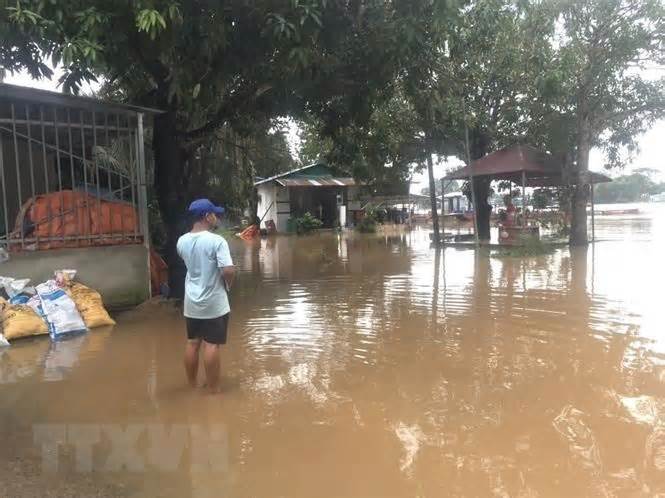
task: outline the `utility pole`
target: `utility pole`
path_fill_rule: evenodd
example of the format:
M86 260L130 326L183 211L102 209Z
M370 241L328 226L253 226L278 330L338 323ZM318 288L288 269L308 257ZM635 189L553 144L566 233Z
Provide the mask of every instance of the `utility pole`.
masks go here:
M431 139L429 135L426 136L427 163L429 182L429 186L431 206L433 231L433 242L437 248L441 240L439 228L439 222L437 208L437 203L436 188L433 169L433 165L431 149Z

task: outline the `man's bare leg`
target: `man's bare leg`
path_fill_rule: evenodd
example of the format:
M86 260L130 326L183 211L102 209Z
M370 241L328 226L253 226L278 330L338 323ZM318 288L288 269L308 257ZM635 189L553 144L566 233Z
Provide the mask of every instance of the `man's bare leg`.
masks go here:
M220 366L219 350L220 346L216 344L211 344L204 341L204 346L203 357L207 382L207 388L212 392L218 392L219 388Z
M191 387L196 387L197 378L199 362L199 351L201 343L201 339L193 339L187 341L184 360L184 363L188 382Z

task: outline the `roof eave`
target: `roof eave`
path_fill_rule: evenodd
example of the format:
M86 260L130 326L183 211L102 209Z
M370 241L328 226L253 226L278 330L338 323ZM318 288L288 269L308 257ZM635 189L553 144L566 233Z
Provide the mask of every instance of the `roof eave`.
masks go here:
M254 186L256 187L269 182L282 178L291 174L295 173L323 164L325 164L319 161L308 165L293 169L289 171L285 172L254 182Z
M136 113L155 114L160 114L165 112L157 109L101 100L85 96L79 96L46 90L27 87L5 83L0 83L0 98L32 101L45 104L78 108L89 110L100 110L136 114Z

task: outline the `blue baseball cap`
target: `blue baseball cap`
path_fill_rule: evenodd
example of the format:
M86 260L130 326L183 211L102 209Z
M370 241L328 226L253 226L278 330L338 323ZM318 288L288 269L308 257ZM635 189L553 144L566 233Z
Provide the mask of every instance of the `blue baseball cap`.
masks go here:
M209 199L198 199L192 202L189 206L188 211L191 213L199 214L201 215L209 213L214 213L220 215L224 213L224 208L219 206L214 205Z

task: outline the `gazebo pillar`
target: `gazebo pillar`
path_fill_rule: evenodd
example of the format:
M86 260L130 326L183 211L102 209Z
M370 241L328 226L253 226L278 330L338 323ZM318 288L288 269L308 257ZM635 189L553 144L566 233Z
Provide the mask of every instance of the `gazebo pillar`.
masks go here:
M469 170L468 174L470 190L471 190L474 213L473 219L474 223L475 241L477 248L480 244L478 229L478 205L476 197L474 184L473 177L473 169L470 155L469 140L468 127L465 121L465 149L467 162L467 166Z
M526 227L526 191L525 193L526 185L526 171L523 170L522 173L522 225Z

